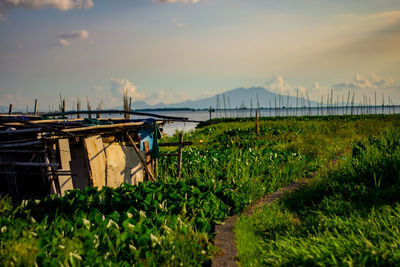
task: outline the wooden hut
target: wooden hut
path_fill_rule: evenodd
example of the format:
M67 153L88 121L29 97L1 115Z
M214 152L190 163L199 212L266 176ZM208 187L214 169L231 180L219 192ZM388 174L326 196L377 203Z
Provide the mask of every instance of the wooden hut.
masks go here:
M185 119L160 116L162 118L133 120L126 116L122 118L100 118L96 119L82 118L67 118L68 112L60 114L47 114L43 116L20 116L4 115L0 116L0 194L8 194L18 199L23 198L40 198L53 193L63 196L66 190L77 189L82 189L88 186L95 187L100 187L104 186L117 187L124 182L131 184L135 184L146 179L154 179L154 171L157 157L159 156L158 147L159 130L164 124Z

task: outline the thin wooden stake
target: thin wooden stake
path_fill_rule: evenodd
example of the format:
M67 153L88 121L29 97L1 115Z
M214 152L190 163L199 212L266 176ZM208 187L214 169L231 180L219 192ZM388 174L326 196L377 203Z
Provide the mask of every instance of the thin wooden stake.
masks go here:
M180 178L181 176L182 160L182 155L183 139L183 134L179 134L179 140L178 153L177 170L177 177Z
M13 106L11 103L9 106L9 113L7 114L11 115L13 110Z
M144 168L150 179L154 181L154 176L150 169L148 167L146 162L141 155L136 145L131 137L127 131L126 134L126 135L128 139L132 145L139 159L144 167Z
M257 134L260 134L259 124L258 115L258 110L256 110L255 117L255 125Z
M81 102L79 98L77 100L77 116L78 120L80 117L80 113L79 113L81 109Z
M37 109L38 100L36 98L35 100L34 111L34 115L37 115L38 114Z

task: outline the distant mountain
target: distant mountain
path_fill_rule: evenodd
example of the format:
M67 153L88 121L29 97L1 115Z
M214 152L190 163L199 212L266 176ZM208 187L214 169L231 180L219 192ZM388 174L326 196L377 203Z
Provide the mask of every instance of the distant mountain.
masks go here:
M169 104L160 103L155 105L149 105L142 101L134 102L132 108L135 109L144 109L167 108L185 108L202 109L211 107L216 109L218 101L220 109L227 108L236 108L245 107L249 108L253 105L253 108L257 107L257 98L258 96L259 106L268 108L270 107L275 107L275 100L277 106L283 106L287 107L289 102L289 107L296 107L296 100L299 108L302 104L308 107L308 103L307 99L301 98L296 99L295 97L276 94L267 90L263 87L254 87L246 88L240 87L221 94L210 97L197 100L189 100L177 103ZM311 106L316 106L317 102L313 101L309 101ZM225 98L225 105L224 102L224 96Z

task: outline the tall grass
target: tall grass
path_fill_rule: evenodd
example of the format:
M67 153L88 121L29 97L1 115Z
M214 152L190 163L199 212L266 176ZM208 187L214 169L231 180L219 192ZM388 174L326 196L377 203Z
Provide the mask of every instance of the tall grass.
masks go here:
M338 166L323 173L309 186L287 196L278 204L264 208L249 218L241 218L236 227L236 235L239 246L239 258L242 266L277 265L304 266L343 265L353 266L366 265L395 266L400 264L400 194L398 194L400 187L400 134L396 131L391 131L378 138L370 136L367 140L356 143L352 150L352 157Z
M228 122L201 127L194 132L185 135L185 140L190 140L194 142L194 146L184 148L183 161L182 179L189 179L193 177L201 177L206 180L215 179L236 185L237 191L245 196L246 202L250 203L264 195L290 183L294 180L309 176L320 168L332 163L340 161L351 155L352 146L373 134L379 136L387 129L400 129L400 123L399 116L375 116L357 117L345 117L285 118L275 118L267 119L263 118L260 122L260 134L257 134L252 120L240 118L234 119L227 119ZM176 175L176 158L161 159L161 167L158 176L160 180ZM165 140L177 142L177 135Z

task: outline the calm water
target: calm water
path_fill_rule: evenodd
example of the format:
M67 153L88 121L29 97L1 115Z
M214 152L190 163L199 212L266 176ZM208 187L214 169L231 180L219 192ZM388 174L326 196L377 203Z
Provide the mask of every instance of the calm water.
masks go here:
M400 106L384 106L386 107L378 106L376 108L374 106L370 107L353 107L353 111L350 107L336 107L328 109L325 106L321 111L321 108L299 108L296 110L295 108L265 109L261 109L261 116L265 117L282 116L296 116L319 115L350 115L352 111L353 115L366 114L396 114L400 113ZM202 121L207 120L211 117L209 111L155 111L150 113L162 115L182 117L186 117L191 120ZM255 111L250 109L242 110L238 110L221 110L212 112L212 118L237 117L255 117ZM164 128L164 132L169 135L173 135L177 131L184 131L186 132L192 130L196 127L197 123L189 122L174 122L176 123L167 124Z

